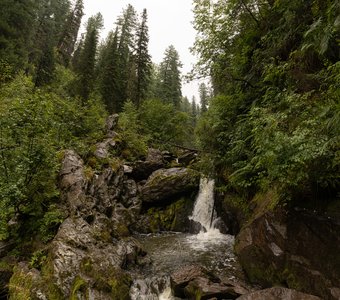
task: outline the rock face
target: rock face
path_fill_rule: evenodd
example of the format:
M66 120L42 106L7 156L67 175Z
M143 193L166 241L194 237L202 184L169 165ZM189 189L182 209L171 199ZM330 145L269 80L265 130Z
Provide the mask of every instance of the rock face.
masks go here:
M237 298L239 300L272 300L276 299L293 300L321 300L321 298L296 291L291 289L280 287L274 287L272 288L266 289L250 293Z
M198 265L188 265L190 266L185 266L171 274L171 286L175 295L173 296L188 299L235 299L239 296L248 293L248 290L241 286L227 282L223 282L217 277Z
M143 201L149 203L160 202L163 200L172 199L170 198L180 194L191 192L198 189L200 174L196 171L186 168L171 168L169 169L161 169L156 171L150 176L145 184L142 188L142 197Z
M150 148L149 150L148 148L148 153L146 158L145 161L139 161L135 162L133 168L131 176L136 179L138 180L142 180L146 179L155 171L165 166L165 159L162 152L159 150Z
M252 281L267 286L278 284L319 296L323 299L340 299L340 256L339 252L340 246L340 224L338 220L322 217L304 210L291 210L279 209L273 212L267 212L258 216L243 228L237 237L235 249L241 263L249 277Z
M164 230L183 230L193 203L193 198L183 196L198 189L199 172L184 168L163 169L174 159L171 155L155 149L150 149L144 161L122 163L120 157L111 157L114 153L116 134L114 130L118 120L118 114L108 117L106 127L107 131L106 138L101 142L96 144L94 149L87 159L87 166L79 155L72 150L65 150L59 175L60 204L58 204L65 214L65 218L52 242L42 250L33 255L34 263L21 262L13 269L0 266L0 296L7 293L8 281L10 276L9 293L11 299L99 299L103 300L122 299L130 299L129 293L132 282L130 271L138 268L148 262L145 252L137 241L131 236L131 232L154 232ZM0 243L0 255L7 253L7 244ZM147 211L142 212L142 200L150 204ZM157 207L153 207L153 203L157 203ZM166 203L160 202L166 199Z

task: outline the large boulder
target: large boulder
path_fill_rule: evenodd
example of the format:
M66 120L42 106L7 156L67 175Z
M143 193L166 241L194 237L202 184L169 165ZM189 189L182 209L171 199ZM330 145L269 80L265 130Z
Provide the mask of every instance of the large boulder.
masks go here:
M323 216L315 212L310 212L306 210L286 209L281 208L273 211L266 211L259 214L243 227L236 239L235 250L242 265L251 281L259 283L264 286L281 285L307 293L311 293L326 299L340 299L340 256L339 252L340 246L340 224L339 220Z
M186 168L171 168L169 169L161 169L154 172L152 174L148 179L143 187L141 192L143 201L147 203L151 203L160 202L164 200L168 200L176 196L187 193L191 192L198 189L200 177L200 173L194 170Z
M163 153L160 150L156 149L150 148L149 147L147 156L145 160L146 161L139 161L135 162L131 174L132 177L138 180L142 180L146 179L155 171L165 166L165 161L163 157Z
M171 282L171 286L175 297L190 299L211 299L215 298L220 299L235 299L239 296L248 293L247 289L235 283L228 282L224 282L219 278L202 267L195 265L187 265L189 266L184 266L172 273L170 278Z
M239 300L293 300L322 300L319 297L299 292L295 290L290 289L281 287L272 287L274 288L270 288L253 292L242 296L236 299Z

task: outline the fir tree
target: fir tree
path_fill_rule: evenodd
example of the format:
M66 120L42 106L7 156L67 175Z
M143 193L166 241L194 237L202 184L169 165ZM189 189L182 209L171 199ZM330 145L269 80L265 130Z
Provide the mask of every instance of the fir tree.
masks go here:
M110 113L117 112L122 105L119 98L117 94L117 85L118 79L120 75L117 63L118 63L118 29L113 33L111 32L108 37L106 43L103 47L101 55L101 62L100 75L99 90L104 103L105 103L107 109Z
M199 92L200 100L201 112L203 113L207 111L208 104L209 100L209 92L207 87L205 83L201 83L199 86Z
M60 37L57 48L58 48L58 52L61 58L62 63L66 66L68 65L71 59L72 54L74 50L82 18L84 14L83 9L84 8L83 4L83 0L77 0L77 1L73 9L69 14L64 26L63 31Z
M182 95L181 90L181 78L180 69L182 65L179 59L179 55L175 48L171 45L166 49L164 58L160 65L159 74L159 83L158 94L159 98L166 102L171 103L176 107L179 108L180 103Z
M135 103L138 108L140 104L145 99L148 91L148 87L150 82L151 70L152 67L151 58L148 52L148 46L149 38L148 34L147 17L147 12L145 8L143 11L141 23L137 31L137 45L135 57L136 65L137 82L136 83L136 94Z
M79 55L79 63L77 67L76 67L79 78L78 81L77 91L79 95L82 99L86 101L93 90L94 84L94 77L95 65L97 49L98 44L99 32L103 25L102 15L99 13L88 20L86 33L84 41L84 45Z

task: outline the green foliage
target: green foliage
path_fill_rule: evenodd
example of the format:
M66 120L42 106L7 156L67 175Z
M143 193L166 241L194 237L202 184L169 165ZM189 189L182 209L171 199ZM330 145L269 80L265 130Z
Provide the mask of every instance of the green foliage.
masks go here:
M192 134L192 126L190 118L188 114L184 112L177 111L172 103L165 103L158 99L151 99L144 102L140 110L140 119L143 130L143 134L149 136L151 145L157 147L166 147L168 143L176 143L180 144L189 143L192 141L192 135L189 136L190 131Z
M88 106L81 106L79 102L73 99L64 99L55 93L44 90L34 89L31 79L21 75L13 81L3 86L0 92L0 153L1 159L0 170L0 212L1 216L0 233L1 240L16 232L17 226L12 233L8 222L24 215L29 218L35 218L37 223L45 214L46 207L58 197L58 191L56 187L56 177L59 166L58 155L59 150L66 147L73 147L83 152L89 150L85 144L100 136L105 114L101 106L94 100L89 101ZM47 214L42 224L45 228L46 239L50 233L48 228L59 217ZM47 220L53 216L54 220Z
M124 158L129 159L135 159L146 155L147 151L147 137L141 135L141 126L140 122L138 118L138 112L135 106L131 101L128 101L124 104L123 111L120 115L119 122L119 126L122 132L123 148L123 153Z
M47 251L45 250L39 250L33 253L29 264L31 268L41 269L41 268L46 261L47 259Z
M56 205L52 204L44 215L41 221L40 230L41 240L46 243L50 241L55 235L59 227L64 220L66 216L64 212L59 209Z
M221 94L211 100L208 111L200 118L197 130L200 145L213 163L213 168L224 180L224 184L232 191L236 191L242 195L253 195L258 191L267 190L274 186L278 187L282 200L294 199L335 198L340 183L339 172L339 69L339 3L318 1L241 1L212 1L196 0L195 5L195 28L200 32L195 42L194 51L201 57L196 69L200 74L211 74L215 94Z

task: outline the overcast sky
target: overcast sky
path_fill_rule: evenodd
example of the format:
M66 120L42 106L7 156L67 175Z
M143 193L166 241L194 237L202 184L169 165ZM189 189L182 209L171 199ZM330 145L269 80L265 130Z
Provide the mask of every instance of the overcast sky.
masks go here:
M183 67L181 70L183 75L191 70L192 66L195 62L195 58L190 52L189 48L193 45L196 33L191 24L193 17L191 0L84 0L85 15L82 21L86 21L91 16L99 12L104 16L104 29L101 36L105 38L108 32L114 28L114 24L118 15L121 15L122 11L130 3L140 15L145 7L148 14L149 40L149 51L152 57L152 61L157 64L161 62L164 56L165 49L170 45L174 45L179 54ZM198 82L194 82L187 84L183 82L182 90L183 96L187 96L191 102L193 94L198 100Z

